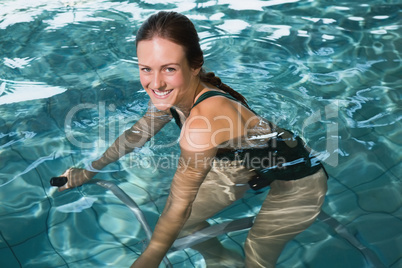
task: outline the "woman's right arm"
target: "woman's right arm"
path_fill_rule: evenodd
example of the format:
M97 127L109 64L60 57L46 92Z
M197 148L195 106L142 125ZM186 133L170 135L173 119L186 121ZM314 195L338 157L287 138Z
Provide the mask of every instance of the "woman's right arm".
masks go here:
M75 168L71 168L67 170L60 176L68 177L68 182L59 188L59 191L80 186L88 181L97 174L97 172L109 164L116 161L125 155L131 152L136 148L140 148L166 125L172 118L172 117L169 111L158 111L153 104L149 102L147 111L144 116L137 121L131 128L123 132L105 152L100 158L92 162L90 170Z

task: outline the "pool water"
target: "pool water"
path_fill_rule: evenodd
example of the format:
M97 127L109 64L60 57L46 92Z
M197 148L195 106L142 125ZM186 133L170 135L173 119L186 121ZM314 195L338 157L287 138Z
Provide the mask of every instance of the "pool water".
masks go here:
M145 245L146 233L128 208L109 191L91 183L62 194L48 184L50 179L72 166L84 167L103 152L123 130L132 125L145 111L148 98L140 84L136 62L135 33L146 18L159 10L169 10L181 12L193 20L199 32L207 69L215 72L225 82L246 96L253 109L268 119L303 136L309 146L319 153L330 176L329 188L323 210L327 218L321 217L308 229L289 242L278 261L278 267L373 267L368 255L383 267L402 268L402 141L401 112L402 78L402 1L391 0L345 1L250 0L246 1L206 0L169 1L153 0L133 1L69 0L49 1L2 0L0 7L0 267L128 267L141 253ZM138 203L153 228L164 206L175 167L172 160L180 154L177 142L178 130L173 121L142 149L109 166L97 177L117 184ZM258 193L248 192L246 197L210 219L212 224L254 215L269 189ZM200 254L190 248L169 253L168 258L174 267L204 267L205 263ZM225 246L242 254L247 231L236 231L218 237ZM162 169L159 165L163 159L170 159ZM334 228L332 219L345 229ZM355 238L357 244L350 243L346 236Z

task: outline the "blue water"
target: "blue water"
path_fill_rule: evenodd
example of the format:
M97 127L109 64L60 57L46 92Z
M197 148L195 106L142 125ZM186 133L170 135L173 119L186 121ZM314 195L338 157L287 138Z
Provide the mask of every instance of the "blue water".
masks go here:
M136 63L135 33L142 21L158 10L171 10L181 12L193 20L199 32L208 70L213 70L225 82L246 96L254 110L270 120L303 136L311 148L319 152L330 175L328 192L323 211L347 228L347 232L358 240L360 249L346 240L344 236L321 219L287 245L278 262L278 267L370 267L362 249L368 250L386 267L402 267L402 152L401 104L402 84L402 1L299 1L295 0L201 1L128 1L72 0L46 1L2 0L0 7L0 267L128 267L145 247L145 233L129 209L110 192L91 184L61 194L49 186L49 179L72 166L84 166L101 154L114 139L142 115L148 99L140 84ZM178 129L172 122L143 149L106 168L98 177L116 183L138 203L153 227L163 207L176 166L167 164L163 169L156 167L155 159L173 159L179 152L177 141ZM211 224L256 214L267 190L259 194L248 193L246 197L213 218ZM174 267L204 267L203 258L195 251L187 249L167 254ZM241 253L247 231L238 231L219 237L225 246Z

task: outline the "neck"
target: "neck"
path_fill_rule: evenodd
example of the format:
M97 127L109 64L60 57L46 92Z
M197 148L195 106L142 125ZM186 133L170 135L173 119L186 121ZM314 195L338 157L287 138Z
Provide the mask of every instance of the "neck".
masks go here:
M197 78L197 79L190 88L192 89L188 91L188 93L179 104L175 105L176 110L178 110L182 112L187 118L190 112L190 111L194 104L196 99L199 94L204 88L204 87L199 78Z

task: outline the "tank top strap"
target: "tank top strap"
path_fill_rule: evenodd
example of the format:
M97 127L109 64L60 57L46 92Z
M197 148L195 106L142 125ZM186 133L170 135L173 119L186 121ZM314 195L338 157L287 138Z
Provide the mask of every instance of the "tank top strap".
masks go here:
M240 101L229 94L228 93L224 93L219 91L208 91L204 93L203 93L197 100L192 107L193 108L201 102L208 98L215 96L223 96L230 99L241 103Z
M193 108L201 102L208 98L215 96L222 96L232 100L236 101L240 103L244 106L246 107L243 103L234 97L227 93L225 93L218 91L208 91L204 93L197 99L197 100L192 107ZM182 128L182 124L179 116L175 108L171 107L173 108L170 108L170 111L176 123L180 129ZM257 115L252 109L248 108L251 111Z
M179 115L174 107L172 107L171 106L170 111L177 125L181 130L182 126L181 120Z

